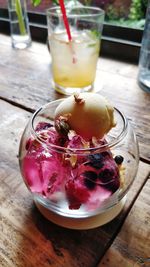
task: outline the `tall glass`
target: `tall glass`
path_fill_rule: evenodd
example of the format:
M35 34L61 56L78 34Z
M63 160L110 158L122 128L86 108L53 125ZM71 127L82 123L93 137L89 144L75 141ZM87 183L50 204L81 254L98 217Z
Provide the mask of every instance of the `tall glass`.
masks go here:
M59 92L63 94L67 94L78 93L92 90L96 72L96 67L100 49L100 43L103 25L104 17L104 11L98 8L90 7L82 7L66 8L67 16L70 27L71 35L72 39L73 40L69 41L64 24L62 15L61 11L59 7L50 8L47 12L48 32L48 37L51 55L52 57L52 69L53 81L55 89Z
M26 0L8 0L8 7L10 22L10 29L11 33L12 47L18 49L24 49L30 46L31 44L31 38L29 25L27 11L26 4Z
M141 51L140 49L139 67L138 82L141 88L146 91L150 93L150 0L148 2L146 17L145 26L143 33Z

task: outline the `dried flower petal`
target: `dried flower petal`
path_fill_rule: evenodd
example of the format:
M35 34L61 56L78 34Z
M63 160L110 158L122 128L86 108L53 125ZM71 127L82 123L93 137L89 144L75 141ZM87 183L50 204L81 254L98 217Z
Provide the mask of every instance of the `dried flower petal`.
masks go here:
M66 118L61 116L61 118L60 116L57 120L56 118L55 124L55 128L57 132L63 135L67 135L70 129L70 127L68 123L67 124L67 119Z
M85 101L83 98L79 97L79 94L74 94L75 102L79 104L83 104Z

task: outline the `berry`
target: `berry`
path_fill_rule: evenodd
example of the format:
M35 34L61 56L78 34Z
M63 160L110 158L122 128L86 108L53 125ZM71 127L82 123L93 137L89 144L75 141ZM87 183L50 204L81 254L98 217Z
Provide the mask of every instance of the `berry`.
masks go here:
M114 174L113 170L107 169L105 169L99 173L98 178L99 178L101 182L105 184L110 182L113 178Z
M102 168L104 164L103 163L103 158L102 154L94 154L89 156L90 161L85 164L88 165L89 165L96 169L98 169Z
M106 188L112 192L114 193L119 187L120 184L119 179L119 174L118 169L105 169L99 173L98 177L100 181L101 184L100 185L105 188Z
M116 164L120 165L120 163L121 165L124 159L121 155L117 155L117 157L116 155L114 159L116 163Z
M90 190L94 189L96 185L96 183L95 183L97 178L97 174L93 171L85 171L83 174L85 178L84 183L86 187Z

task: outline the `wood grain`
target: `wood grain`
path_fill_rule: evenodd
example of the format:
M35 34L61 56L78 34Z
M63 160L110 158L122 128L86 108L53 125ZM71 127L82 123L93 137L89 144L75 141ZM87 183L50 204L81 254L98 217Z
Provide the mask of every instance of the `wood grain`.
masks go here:
M15 50L11 48L11 41L9 36L0 35L0 43L1 47L0 56L0 98L5 99L28 110L33 111L42 105L52 100L64 97L64 96L57 93L52 89L51 70L50 72L51 64L51 58L46 45L32 42L34 43L29 49L21 51ZM149 132L150 124L150 94L147 93L141 90L137 84L138 66L132 64L105 58L100 58L98 64L95 86L96 90L110 99L114 105L124 113L132 123L138 138L140 149L140 156L142 160L150 162L150 152L149 148L150 142L150 136Z
M150 208L149 210L150 205L150 201L149 197L150 193L150 179L148 179L142 191L138 197L125 222L119 234L97 267L117 267L115 266L127 267L150 266Z
M21 135L31 113L8 103L4 101L0 100L0 112L1 116L0 133L0 193L0 253L0 266L7 267L35 267L39 266L46 267L50 266L55 267L95 267L104 254L106 250L112 243L127 215L133 205L137 195L140 191L148 176L150 171L150 166L141 162L139 168L138 174L130 190L124 210L116 219L102 227L86 231L78 231L66 229L55 225L44 218L34 206L31 194L27 190L23 182L19 171L18 160L18 148ZM141 210L143 206L141 202Z

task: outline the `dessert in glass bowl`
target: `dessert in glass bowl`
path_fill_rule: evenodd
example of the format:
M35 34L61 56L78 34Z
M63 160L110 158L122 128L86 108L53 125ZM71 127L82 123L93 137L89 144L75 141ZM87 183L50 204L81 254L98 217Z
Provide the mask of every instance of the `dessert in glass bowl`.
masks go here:
M43 215L53 222L65 227L77 229L87 229L99 226L108 222L118 215L124 205L127 193L136 175L138 164L138 147L135 135L130 124L121 112L112 106L109 101L99 94L89 93L82 93L78 95L73 95L67 98L50 102L35 112L26 127L22 136L19 153L20 167L23 178L29 190L32 192L35 203Z

